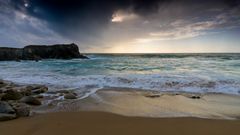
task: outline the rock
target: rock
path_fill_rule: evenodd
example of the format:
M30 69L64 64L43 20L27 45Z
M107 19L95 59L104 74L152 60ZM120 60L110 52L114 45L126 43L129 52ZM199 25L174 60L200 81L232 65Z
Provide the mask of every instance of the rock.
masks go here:
M27 105L23 103L13 103L15 104L11 104L16 113L16 117L26 117L30 115L30 107Z
M0 101L0 113L13 114L15 113L14 109L6 102L4 101Z
M0 113L0 121L4 121L11 120L16 118L16 114L12 114Z
M149 95L145 95L145 97L152 98L158 98L162 95L158 94L147 94Z
M56 91L56 93L61 93L65 94L72 93L68 90L58 90L60 91Z
M21 97L20 102L25 103L31 105L41 105L41 101L40 101L36 98L31 96L27 96L22 98Z
M75 95L72 93L67 93L69 94L65 94L64 97L66 99L77 99L76 95Z
M47 46L45 45L30 45L23 48L16 48L0 47L0 61L7 60L12 60L16 61L23 60L33 60L37 61L43 59L63 59L82 58L87 58L87 57L80 54L78 46L76 44L72 43L73 44L59 44Z
M48 91L48 87L44 86L41 87L37 89L32 90L32 93L37 94L39 94L44 93Z
M20 93L25 96L30 96L32 93L33 92L29 89L25 88L21 89L20 88Z
M200 99L201 97L196 95L192 95L191 98L194 99Z
M42 95L37 95L33 97L37 98L44 98L44 96Z
M39 94L44 93L48 91L48 87L47 87L43 85L31 85L26 87L26 91L30 92L31 90L31 93L35 94Z
M12 60L14 61L18 59L21 59L22 53L22 49L16 48L1 47L0 48L0 61L7 60Z
M5 87L7 84L2 80L0 80L0 88Z
M2 98L5 94L6 93L0 93L0 101Z
M14 90L8 90L4 92L6 93L2 96L1 100L5 101L10 100L18 100L22 98L23 96L21 93Z

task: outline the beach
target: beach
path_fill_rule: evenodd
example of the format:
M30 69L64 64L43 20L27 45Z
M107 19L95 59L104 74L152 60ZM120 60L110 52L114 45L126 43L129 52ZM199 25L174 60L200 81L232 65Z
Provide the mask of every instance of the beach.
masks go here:
M78 111L98 111L109 112L121 115L128 116L151 117L157 118L158 117L193 117L215 119L228 119L232 120L240 118L240 99L238 95L223 94L217 93L200 94L200 93L173 92L160 92L145 90L134 89L118 88L108 88L100 90L86 98L79 100L75 100L55 101L56 104L49 107L41 108L35 110L38 112L58 112L63 111L67 112Z
M81 134L88 135L113 135L120 135L124 134L128 135L137 134L141 135L152 134L177 135L181 134L188 135L200 135L205 134L216 135L239 134L240 119L240 99L238 95L234 95L217 93L207 93L203 94L199 93L175 92L159 92L147 90L120 88L106 88L100 90L84 99L66 99L62 100L58 97L54 97L60 100L54 100L46 96L39 99L43 104L39 106L31 106L31 116L18 118L13 120L0 122L0 127L1 135L28 135L77 135ZM52 102L48 104L45 103L50 100L52 100Z
M202 134L211 135L238 135L240 132L240 120L219 120L192 118L155 118L133 117L126 117L109 113L97 112L63 112L61 113L53 113L38 115L31 117L25 118L21 118L16 120L4 122L0 122L0 127L1 135L63 135L77 135L81 134L88 135L129 135L137 134L140 135L157 134L172 135L180 135L178 134L187 135L204 135Z
M125 0L0 0L0 135L240 135L240 4L240 0Z

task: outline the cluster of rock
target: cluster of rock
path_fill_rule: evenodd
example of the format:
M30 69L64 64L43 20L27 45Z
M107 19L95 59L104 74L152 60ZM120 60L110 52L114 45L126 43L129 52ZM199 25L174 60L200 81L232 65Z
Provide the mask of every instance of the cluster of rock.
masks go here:
M19 117L25 117L29 116L32 112L32 110L38 106L42 105L42 101L43 103L47 98L48 100L51 98L57 98L51 95L57 95L57 97L61 96L68 100L77 99L77 94L70 90L71 91L67 90L52 91L48 91L48 87L47 87L43 85L35 85L37 84L31 85L18 85L11 82L7 81L0 80L0 121L3 121L15 119ZM50 97L45 96L41 95L44 93L46 95L50 95Z
M24 60L32 60L51 59L67 59L80 58L84 59L88 57L85 56L80 54L78 46L76 44L72 43L73 44L66 44L46 45L30 45L23 48L14 48L4 47L0 47L0 61L6 61L13 60L17 61Z
M41 99L39 98L43 97L38 95L40 94L48 91L48 87L47 87L43 85L34 85L22 86L14 84L10 82L5 82L7 81L0 80L0 121L9 120L14 119L20 117L25 117L30 115L31 107L41 105Z

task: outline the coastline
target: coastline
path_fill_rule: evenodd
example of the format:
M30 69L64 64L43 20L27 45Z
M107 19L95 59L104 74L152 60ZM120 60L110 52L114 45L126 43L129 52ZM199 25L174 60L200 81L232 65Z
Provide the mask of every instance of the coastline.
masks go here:
M103 89L99 90L95 93L86 98L79 100L68 100L64 102L60 102L54 107L49 110L45 108L49 112L67 112L90 111L100 111L113 113L126 116L153 117L153 118L170 117L193 117L213 119L225 119L232 120L240 118L240 99L238 95L234 95L215 93L202 94L198 93L174 92L165 92L147 91L135 89L111 88L107 89Z
M176 135L180 134L191 135L193 134L198 135L207 134L216 135L239 134L240 119L240 100L239 95L235 95L216 93L205 93L173 92L160 92L136 89L118 88L105 88L98 91L83 99L64 99L64 95L75 92L66 90L60 91L50 91L32 96L38 97L42 97L38 99L43 104L39 106L31 106L31 117L23 117L13 120L0 122L0 130L3 135L14 135L18 132L18 135L43 135L69 135L81 134L90 135L124 134L128 135L137 134L141 135L150 134L155 134ZM11 83L10 88L19 88ZM24 90L23 86L19 87ZM43 88L44 86L39 87Z
M193 118L158 118L130 117L122 116L110 113L98 112L65 112L51 113L39 115L36 115L32 117L22 118L16 120L3 122L0 123L0 128L1 134L8 135L15 135L16 133L19 135L60 135L77 135L81 134L88 135L113 135L131 135L136 134L140 135L153 134L176 135L182 134L187 135L200 135L204 134L219 135L223 135L230 134L232 135L240 133L240 121L238 120L231 121L227 120L220 120Z

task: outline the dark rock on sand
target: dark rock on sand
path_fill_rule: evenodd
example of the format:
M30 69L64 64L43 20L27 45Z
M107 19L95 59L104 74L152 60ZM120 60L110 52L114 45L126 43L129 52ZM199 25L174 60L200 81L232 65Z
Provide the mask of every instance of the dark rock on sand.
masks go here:
M200 99L202 97L195 95L191 96L192 99Z
M162 95L158 94L148 94L146 95L145 96L145 97L152 98L158 98Z
M0 113L13 114L15 113L14 109L6 102L4 101L0 101Z
M16 118L16 115L14 110L7 102L1 101L0 102L0 121L2 121L14 119Z
M21 97L20 102L25 103L31 105L41 105L41 101L40 101L36 98L31 96L27 96L22 98Z
M27 105L23 103L15 103L11 104L16 113L16 116L19 117L26 117L30 115L30 107Z
M0 121L4 121L11 120L16 118L16 114L12 114L0 113Z
M87 58L87 57L80 54L78 46L76 44L72 43L73 44L59 44L47 46L45 45L30 45L20 49L21 48L14 48L0 47L0 61L7 60L13 60L17 61L22 60L33 60L37 61L43 59L64 59L83 58Z
M77 99L76 94L70 93L66 94L64 96L65 99Z
M6 93L2 96L1 100L5 101L10 100L18 100L22 98L23 96L20 92L13 90L8 90L4 92Z

